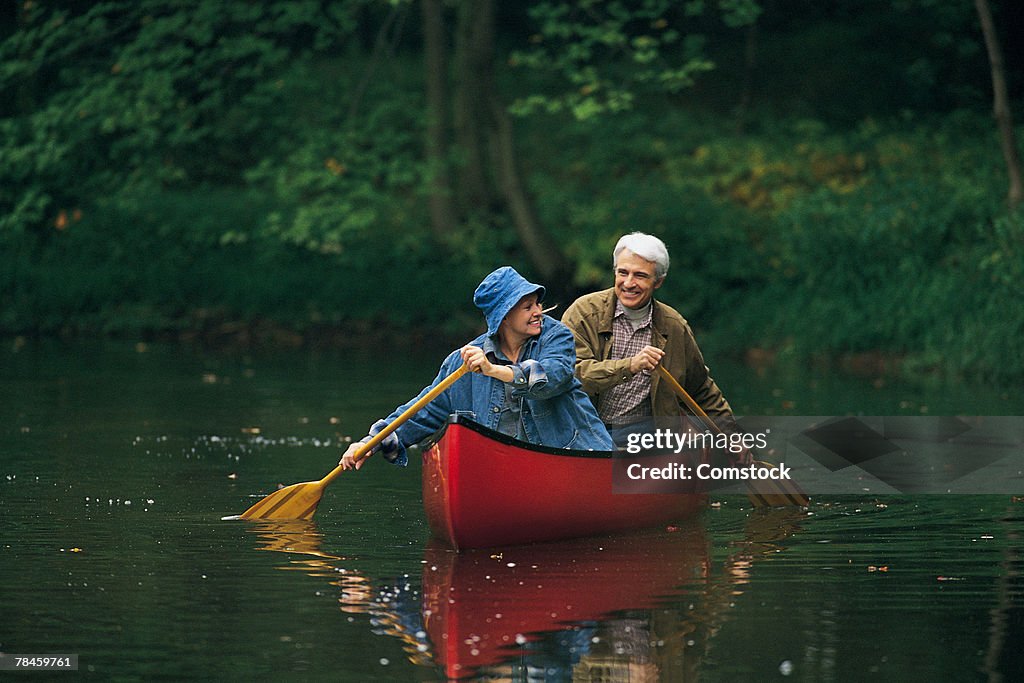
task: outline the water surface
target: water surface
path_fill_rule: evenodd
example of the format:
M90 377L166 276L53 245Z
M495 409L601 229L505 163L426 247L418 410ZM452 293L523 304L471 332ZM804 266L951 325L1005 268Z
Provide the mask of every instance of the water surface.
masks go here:
M49 343L0 351L0 583L3 587L2 653L79 653L80 675L123 680L280 677L285 679L416 680L505 676L517 680L1013 680L1024 667L1016 646L1024 635L1021 545L1024 503L1014 496L818 496L809 511L753 510L743 496L720 496L700 520L624 536L455 554L430 541L420 506L418 465L399 470L377 461L329 488L312 523L225 522L220 517L241 511L278 485L319 478L335 465L343 443L433 378L442 351L207 353L180 347ZM808 367L757 371L720 360L713 370L737 411L749 414L1023 414L1020 398L979 387L929 386L871 377L855 379Z

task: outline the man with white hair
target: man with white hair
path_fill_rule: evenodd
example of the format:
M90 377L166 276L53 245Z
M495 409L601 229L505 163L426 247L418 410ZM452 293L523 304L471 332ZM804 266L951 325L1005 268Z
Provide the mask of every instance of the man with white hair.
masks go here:
M663 284L669 268L669 255L664 243L655 236L636 232L621 237L613 251L614 287L578 298L565 312L561 321L575 333L577 355L576 373L614 439L621 445L628 433L643 425L650 426L656 417L679 417L682 406L675 394L653 371L661 363L707 414L729 431L734 425L731 408L711 376L688 323L676 310L654 299L654 292Z

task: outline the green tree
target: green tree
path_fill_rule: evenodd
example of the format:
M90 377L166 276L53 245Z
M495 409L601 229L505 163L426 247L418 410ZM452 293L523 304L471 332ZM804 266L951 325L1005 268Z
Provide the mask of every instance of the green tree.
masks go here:
M991 11L987 0L974 0L989 56L993 89L993 111L997 124L1009 180L1007 200L1011 207L1016 207L1024 197L1024 187L1008 95L1002 50Z
M495 86L495 0L465 0L454 5L454 19L448 19L442 3L435 0L422 0L427 113L426 142L425 148L430 176L431 221L436 235L447 235L455 222L472 224L481 221L492 230L506 222L512 225L521 247L540 276L553 283L569 279L570 266L560 246L541 223L526 187L514 138L513 121ZM453 46L450 57L446 48L450 33Z
M535 29L524 44L504 57L498 57L495 41L496 4L491 0L468 0L452 3L451 18L440 0L424 0L421 4L423 22L427 119L425 148L430 176L430 209L435 234L443 235L450 224L480 221L495 227L508 220L536 272L550 282L570 281L573 273L563 244L552 239L550 228L542 223L524 178L510 114L569 112L578 119L629 109L639 92L675 93L693 84L696 77L714 66L703 53L701 36L686 33L686 20L712 11L701 2L689 2L682 8L670 0L559 2L545 0L531 3L526 10ZM496 65L508 63L550 76L547 92L524 95L508 105L496 89ZM736 27L752 23L760 10L754 0L727 0L718 4L726 25Z
M352 31L354 3L339 4L312 0L251 3L238 0L213 4L194 0L113 0L84 6L78 2L25 3L17 30L0 45L0 91L19 93L0 110L0 239L28 233L47 236L100 198L201 184L241 182L243 169L254 162L277 131L267 126L282 123L267 115L281 99L280 74L295 57L328 46Z
M762 11L757 0L720 0L713 8L703 1L643 0L637 3L618 0L586 0L582 2L541 0L530 5L529 11L538 31L530 38L531 48L515 51L511 57L512 64L554 75L554 84L549 92L532 94L516 101L514 110L521 115L545 110L550 113L567 111L580 120L603 114L629 110L644 93L674 94L693 86L698 76L716 68L706 51L706 36L699 30L697 21L708 17L719 20L731 30L753 25Z

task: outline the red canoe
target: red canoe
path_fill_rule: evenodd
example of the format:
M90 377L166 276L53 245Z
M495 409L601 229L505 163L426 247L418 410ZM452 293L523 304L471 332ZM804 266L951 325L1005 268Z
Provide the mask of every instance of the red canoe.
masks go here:
M680 457L669 454L625 459L622 453L565 450L524 444L471 421L453 416L431 445L423 450L423 499L427 518L434 535L456 549L511 545L611 533L660 525L690 517L704 508L707 497L697 484L676 481L666 485L668 492L653 492L650 481L640 483L643 493L621 492L631 485L621 473L630 461L653 467L674 463Z

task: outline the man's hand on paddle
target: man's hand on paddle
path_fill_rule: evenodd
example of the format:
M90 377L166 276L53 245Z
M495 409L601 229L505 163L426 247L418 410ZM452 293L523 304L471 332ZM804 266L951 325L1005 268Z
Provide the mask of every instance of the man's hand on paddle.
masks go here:
M665 353L662 349L648 345L630 359L630 372L636 374L642 371L651 371L655 369L662 359Z

